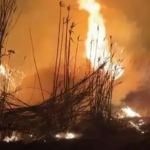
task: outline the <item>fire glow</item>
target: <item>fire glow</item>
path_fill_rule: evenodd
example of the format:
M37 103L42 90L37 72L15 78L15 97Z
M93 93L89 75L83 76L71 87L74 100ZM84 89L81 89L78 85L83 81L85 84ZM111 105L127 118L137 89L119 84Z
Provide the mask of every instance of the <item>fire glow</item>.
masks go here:
M0 65L0 73L1 87L0 86L1 89L6 88L4 89L8 91L7 92L15 89L16 88L16 84L14 79L12 75L13 71L14 70L10 70L8 67L8 71L3 65Z
M89 59L94 69L97 69L101 64L106 63L105 67L104 65L104 69L107 73L107 71L111 74L115 76L115 79L117 79L121 77L123 75L124 71L119 63L112 63L111 57L112 57L111 53L109 49L108 42L109 41L105 40L106 36L106 29L104 24L104 20L100 12L101 10L101 5L93 0L80 0L78 1L79 5L79 9L82 9L88 12L89 13L88 24L88 28L87 38L85 43L86 49L86 55L87 59Z
M6 72L4 66L2 65L0 65L0 74L5 75Z
M0 81L1 83L0 90L3 91L5 90L5 92L9 92L8 93L16 90L17 87L21 84L22 80L24 77L25 76L23 72L18 69L12 68L11 69L8 65L2 66L4 65L0 65ZM19 80L20 83L17 84L16 79L20 79Z
M122 110L126 115L126 117L141 117L139 114L134 111L129 107L125 107L127 108L122 108Z
M129 117L134 118L135 117L139 117L137 118L141 117L141 115L134 111L129 107L124 108L120 109L123 111L125 115L123 116L124 115L119 116L122 118ZM135 128L143 134L146 133L144 131L140 129L141 126L145 124L145 122L141 119L140 118L139 123L134 123L133 121L129 121L130 125Z

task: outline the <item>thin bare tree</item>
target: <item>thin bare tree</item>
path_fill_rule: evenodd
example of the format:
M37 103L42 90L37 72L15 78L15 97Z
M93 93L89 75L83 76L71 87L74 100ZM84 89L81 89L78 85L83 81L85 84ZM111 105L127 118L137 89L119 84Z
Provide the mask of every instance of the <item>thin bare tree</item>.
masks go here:
M13 17L17 7L16 2L16 0L0 0L0 66L2 63L2 59L4 55L5 57L5 51L3 52L5 41L6 39L13 27L12 23ZM5 96L6 96L5 92L5 87L3 87L3 89L4 91L1 91L0 100L0 125L2 128L3 124L3 116L5 104ZM3 77L0 79L1 85L2 86L3 86L2 83L4 82L4 78Z
M13 27L12 22L14 14L17 8L16 0L0 0L0 56L4 55L3 54L2 49L3 51L5 41L8 35L12 29ZM0 57L0 65L2 62L2 57Z

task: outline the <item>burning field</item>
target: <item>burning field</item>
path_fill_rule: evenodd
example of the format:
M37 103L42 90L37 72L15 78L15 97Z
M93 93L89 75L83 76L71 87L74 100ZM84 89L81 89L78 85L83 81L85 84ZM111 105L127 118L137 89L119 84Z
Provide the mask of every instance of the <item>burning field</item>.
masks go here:
M31 76L25 75L22 70L26 57L18 68L14 68L12 60L15 56L15 51L5 49L5 43L7 40L9 34L15 24L12 22L14 14L17 8L17 4L16 0L2 0L0 3L1 8L0 11L0 28L1 44L0 55L1 53L0 66L0 79L1 83L0 90L0 132L1 140L7 142L22 140L25 141L26 137L30 141L36 141L41 140L45 142L56 139L65 139L65 140L88 137L93 138L95 135L98 139L104 135L108 135L116 133L120 135L128 131L132 131L132 135L136 135L143 136L149 134L149 119L130 108L126 100L123 101L125 106L119 106L116 111L113 100L114 90L122 84L122 80L126 70L122 56L123 48L121 48L117 45L112 36L107 37L105 24L103 16L101 13L102 5L95 0L79 0L77 1L79 11L84 11L88 14L86 39L84 40L78 35L75 39L75 29L77 24L72 18L73 7L61 1L59 3L59 13L58 32L55 62L52 71L49 71L50 67L43 69L39 69L35 51L34 35L32 29L29 27L29 36L33 61L33 65L36 71ZM85 49L84 57L80 55L82 44Z

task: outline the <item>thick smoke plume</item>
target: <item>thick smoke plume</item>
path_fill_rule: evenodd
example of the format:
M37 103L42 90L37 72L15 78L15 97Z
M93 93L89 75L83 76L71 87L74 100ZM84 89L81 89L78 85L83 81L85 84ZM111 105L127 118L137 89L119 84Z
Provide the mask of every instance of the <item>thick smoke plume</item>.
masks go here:
M113 102L117 104L121 101L119 100L126 97L126 95L132 91L136 91L142 82L145 82L145 80L148 76L148 71L150 51L149 50L150 46L149 42L150 36L149 30L150 22L148 14L150 13L150 1L148 0L136 1L138 0L127 0L123 1L117 0L98 0L102 5L102 13L105 19L106 30L107 32L107 36L113 36L114 41L124 48L124 50L121 56L124 60L124 65L126 69L123 77L121 78L124 82L116 88L113 94ZM32 31L35 51L36 54L37 64L39 68L46 68L39 70L42 83L44 89L50 92L52 85L53 69L55 57L57 36L59 11L58 0L53 1L51 0L18 0L18 11L15 16L17 16L23 7L23 11L19 20L11 34L8 41L7 47L15 50L17 55L12 58L12 61L16 67L22 60L26 56L28 56L22 68L25 74L31 75L35 71L33 63L31 48L31 44L28 30L30 26ZM73 0L65 0L64 2L73 6L72 10L72 14L73 20L77 22L78 24L76 28L74 36L76 38L80 34L83 40L85 40L87 32L87 20L88 14L83 11L79 11L78 8L77 1ZM32 75L27 77L23 82L23 87L33 87L35 84L38 88L38 83L34 84L34 80L36 75ZM82 60L85 56L85 52L84 41L83 41L80 46L78 65L82 64ZM32 99L32 103L36 103L40 100L37 91L37 95L34 94L34 98ZM32 93L32 89L29 93L24 91L23 90L24 95L29 95ZM75 47L73 47L71 51L75 51Z
M127 95L122 101L128 104L129 105L138 112L141 113L142 116L149 116L150 114L149 105L150 107L150 98L149 100L150 94L150 86L146 84L146 85L141 86L135 91L133 91L127 94Z

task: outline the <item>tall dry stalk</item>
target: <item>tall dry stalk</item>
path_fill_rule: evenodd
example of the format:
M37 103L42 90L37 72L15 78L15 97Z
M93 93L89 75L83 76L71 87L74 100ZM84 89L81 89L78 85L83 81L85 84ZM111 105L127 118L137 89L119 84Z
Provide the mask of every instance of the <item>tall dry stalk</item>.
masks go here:
M62 52L63 48L64 36L64 30L65 18L63 18L62 29L61 40L61 44L60 51L58 64L58 68L56 80L56 88L57 90L57 86L59 85L57 85L59 81L59 77L60 73L59 75L60 71L60 65L62 61L62 54L63 56ZM56 91L56 92L57 92L58 91Z
M31 30L29 29L30 36L31 44L32 48L31 46L32 50L33 56L35 68L37 73L39 83L42 97L43 101L45 100L43 91L42 84L40 79L40 75L39 74L37 65L35 57L34 47L33 42Z
M75 60L74 64L73 77L73 87L75 84L76 71L77 59L78 54L77 56L79 47L79 43L81 40L79 35L77 38L77 42L75 54Z
M57 86L56 80L58 79L56 79L58 72L57 73L58 64L59 60L58 60L60 56L61 53L59 53L60 49L59 50L60 44L61 30L62 15L62 7L65 7L64 3L61 1L59 3L59 10L60 8L59 13L59 21L58 32L57 47L56 53L55 68L54 72L53 87L53 92L55 95L55 89L56 87L54 86Z
M68 59L68 33L69 29L70 15L70 11L71 9L70 4L67 8L68 14L66 20L66 27L65 40L64 55L64 87L67 92L67 85L68 81L67 74L67 67L68 61L67 63Z

